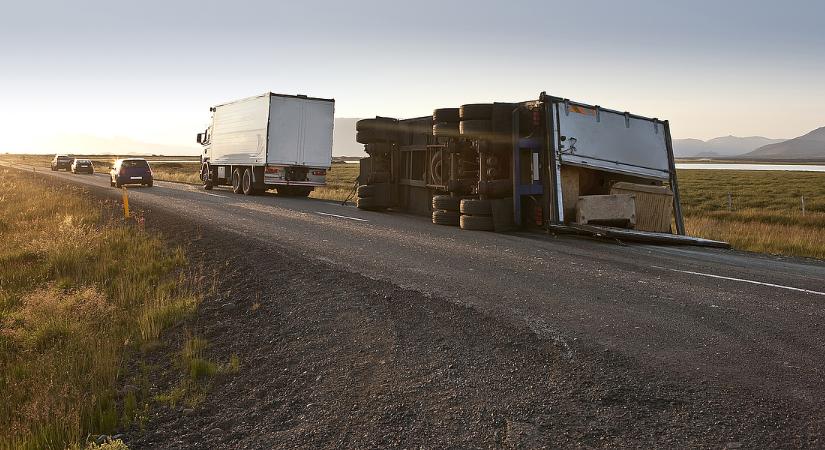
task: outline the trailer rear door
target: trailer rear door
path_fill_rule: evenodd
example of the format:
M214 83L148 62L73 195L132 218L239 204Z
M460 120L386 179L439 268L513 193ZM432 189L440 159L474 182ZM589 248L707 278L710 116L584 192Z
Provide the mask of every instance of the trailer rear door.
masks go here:
M310 99L299 97L272 95L270 103L267 164L300 165L329 168L331 164L334 101Z
M334 112L334 102L322 100L306 100L303 104L303 143L299 157L299 163L307 166L328 168L331 164L333 140Z
M561 163L580 166L662 180L669 180L670 175L669 154L664 124L660 121L577 103L560 101L554 104L555 113L558 120L558 133Z

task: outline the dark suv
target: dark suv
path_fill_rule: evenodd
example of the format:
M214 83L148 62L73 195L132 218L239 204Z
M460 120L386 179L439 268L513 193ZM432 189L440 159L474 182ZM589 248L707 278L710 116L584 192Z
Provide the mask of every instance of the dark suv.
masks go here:
M110 175L110 185L118 188L127 184L138 184L148 186L153 186L153 174L147 161L142 158L130 158L128 159L118 159L111 168Z
M73 161L72 157L65 155L56 155L51 162L51 170L56 171L62 169L67 171L71 170L71 165Z

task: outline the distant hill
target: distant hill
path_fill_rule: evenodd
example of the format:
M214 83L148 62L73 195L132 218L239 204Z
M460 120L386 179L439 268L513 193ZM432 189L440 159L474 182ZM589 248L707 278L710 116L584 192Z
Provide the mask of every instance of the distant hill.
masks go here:
M742 158L784 159L825 159L825 127L821 127L810 132L802 136L779 143L775 143L762 146L750 152L741 155Z
M677 139L673 140L674 153L675 157L729 157L741 155L766 145L781 143L785 141L784 139L772 139L759 136L744 137L728 136L711 139L706 141L695 139Z
M333 156L365 156L363 144L359 144L355 139L356 131L355 125L359 118L334 118L333 141Z

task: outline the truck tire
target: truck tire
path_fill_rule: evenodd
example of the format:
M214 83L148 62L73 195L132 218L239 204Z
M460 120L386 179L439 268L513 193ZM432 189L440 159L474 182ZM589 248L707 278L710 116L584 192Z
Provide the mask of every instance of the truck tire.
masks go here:
M460 228L465 230L486 231L494 231L494 224L491 216L460 215Z
M357 197L362 198L367 198L374 197L377 189L375 185L362 185L357 188Z
M456 211L434 210L432 214L432 222L435 224L449 226L458 226L460 223L460 214Z
M461 198L448 195L437 195L432 198L432 206L434 210L441 210L458 212L460 209Z
M491 120L493 109L493 104L468 104L460 106L460 111L459 113L461 121L470 120Z
M460 108L441 108L439 109L435 109L433 113L433 121L437 123L456 123L460 121Z
M396 141L396 133L392 130L367 130L356 132L356 141L362 144L378 144L391 143Z
M243 171L241 187L242 185L242 191L244 195L255 195L256 193L253 184L252 177L252 173L251 169L247 168Z
M474 199L462 199L460 205L460 212L463 214L479 216L489 216L492 214L490 202L488 200Z
M232 173L232 192L236 194L242 193L242 189L241 185L242 183L241 178L242 180L242 175L239 168L235 168Z
M462 120L459 124L459 130L461 135L475 137L487 137L491 135L492 131L492 124L491 120Z
M399 120L393 118L379 117L371 119L363 119L356 122L356 131L394 131Z
M201 179L203 182L203 187L205 190L209 190L213 189L214 185L211 174L211 169L208 163L203 164L201 172Z
M367 144L388 142L392 142L396 140L398 120L391 118L377 117L373 119L363 119L356 122L356 141L363 144Z
M460 135L459 130L459 123L455 122L440 122L434 124L432 130L434 136L441 137L457 137Z
M363 210L380 211L386 209L386 206L382 204L376 198L369 197L365 198L360 198L356 199L356 207Z

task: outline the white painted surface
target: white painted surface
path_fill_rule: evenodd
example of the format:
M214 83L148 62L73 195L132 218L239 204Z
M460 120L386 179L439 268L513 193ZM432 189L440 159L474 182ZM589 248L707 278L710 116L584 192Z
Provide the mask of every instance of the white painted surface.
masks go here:
M764 286L800 292L817 295L825 296L825 292L811 290L795 287L764 282L753 280L743 279L718 275L675 269L656 266L652 266L650 267L681 273L711 278L720 279L739 282Z
M272 96L270 106L269 139L267 159L267 164L300 165L306 165L312 167L328 168L331 164L334 111L334 103L330 101L287 97Z
M341 215L316 211L317 214L327 216L345 219L363 222L368 222L368 220L359 218Z
M209 153L210 160L215 164L254 165L272 164L279 165L305 165L317 168L327 168L331 167L334 106L333 101L267 94L240 100L215 107Z
M266 142L267 121L269 104L269 94L254 97L216 107L213 116L213 125L210 149L210 158L213 163L238 164L262 164L265 157L264 153Z
M601 110L571 102L567 108L564 103L558 103L559 135L567 137L562 143L562 163L577 165L665 180L669 178L669 164L664 125L651 120L632 117L614 112Z

